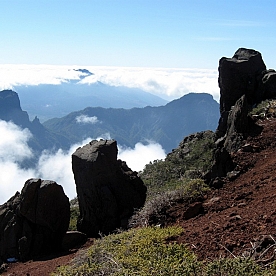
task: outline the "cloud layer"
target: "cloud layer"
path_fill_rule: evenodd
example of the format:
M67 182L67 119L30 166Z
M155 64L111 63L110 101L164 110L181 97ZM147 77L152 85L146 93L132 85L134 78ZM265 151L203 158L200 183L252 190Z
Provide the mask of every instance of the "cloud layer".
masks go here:
M71 162L71 156L76 149L92 140L90 137L80 143L72 145L68 151L65 151L60 149L54 152L48 151L44 151L40 157L36 168L28 169L22 169L17 162L26 160L33 155L27 144L29 138L31 138L31 134L27 129L23 130L17 126L10 122L0 121L0 130L1 134L0 141L0 166L1 170L0 179L0 205L5 202L18 191L21 191L26 181L31 178L40 178L55 181L62 186L67 196L71 199L76 196L76 190ZM132 170L139 171L143 169L146 164L157 159L161 159L165 158L165 152L160 145L153 142L149 142L146 146L140 143L136 144L134 149L121 147L123 146L118 145L118 158L124 160ZM95 139L111 139L110 134L107 133Z
M113 86L124 86L134 88L139 88L168 100L172 100L180 97L190 92L200 93L205 92L211 94L217 101L219 98L219 92L217 80L218 76L217 70L209 69L166 68L136 68L126 67L104 67L86 66L85 68L94 74L89 75L77 70L80 66L62 66L40 65L0 65L0 90L13 88L14 86L25 85L52 84L58 84L72 80L79 81L79 84L90 84L98 81Z
M18 161L19 162L24 160L24 159L32 157L32 152L29 148L27 144L28 140L33 136L28 129L21 129L16 125L10 122L2 121L1 119L0 124L0 131L1 135L0 142L0 161L8 160L12 162Z
M133 149L131 148L123 148L125 147L118 146L119 149L118 158L122 160L127 162L127 164L132 170L137 171L141 171L144 169L145 165L149 163L151 161L164 159L166 156L165 152L161 145L152 141L145 145L141 143L137 143Z
M31 137L31 133L26 129L23 130L14 124L10 122L0 121L0 166L1 170L0 179L0 204L15 194L19 187L23 188L23 183L29 178L33 177L33 170L21 170L16 162L20 162L29 158L32 156L32 152L27 143L28 139Z
M76 119L77 123L88 124L95 124L100 122L96 116L88 117L90 116L84 115L79 115L81 116L77 116Z

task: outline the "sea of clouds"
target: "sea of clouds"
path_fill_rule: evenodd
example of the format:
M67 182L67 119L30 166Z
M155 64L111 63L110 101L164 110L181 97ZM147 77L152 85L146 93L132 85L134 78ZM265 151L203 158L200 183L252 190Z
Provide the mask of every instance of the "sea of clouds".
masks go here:
M190 92L200 93L205 92L213 95L215 100L219 101L219 91L217 83L218 74L217 70L209 69L153 68L129 68L82 66L23 65L14 65L0 65L0 90L7 89L22 85L26 86L44 84L58 84L74 80L80 84L90 84L99 81L106 84L114 86L124 86L134 88L139 88L168 100L172 100L180 97ZM10 122L0 121L0 166L1 170L0 181L1 188L0 199L0 204L4 203L17 191L21 191L26 180L30 178L39 178L53 180L62 185L67 195L70 199L74 198L76 194L74 179L71 166L71 154L79 147L94 139L102 138L107 139L113 138L107 134L103 134L102 137L94 137L87 139L79 144L72 145L70 149L66 151L60 149L54 152L46 151L43 152L36 167L29 169L22 169L17 163L29 158L33 154L27 143L32 136L28 129L22 129ZM151 161L165 159L165 152L161 145L149 140L147 144L141 143L137 143L134 148L127 148L118 144L118 158L124 160L132 170L140 171ZM97 117L89 117L81 116L76 119L78 123L95 123L99 122ZM76 69L87 69L93 74L89 75Z
M204 92L213 95L215 100L219 101L218 74L217 69L200 69L178 68L157 68L125 67L73 66L32 65L14 65L0 65L0 90L6 89L10 89L16 86L23 85L54 84L58 84L72 80L79 81L80 84L90 84L99 81L106 84L114 86L124 86L134 88L139 88L168 100L173 100L191 92L200 93ZM80 71L75 71L78 69L86 69L94 74L83 78L86 75Z
M62 186L67 196L71 199L76 196L76 190L71 162L71 156L76 149L81 146L86 144L93 139L89 138L78 144L72 145L69 150L45 151L41 154L38 163L35 168L25 169L21 168L18 164L23 161L33 156L32 150L28 146L28 141L33 136L28 129L21 129L13 123L0 120L0 166L1 170L0 179L1 190L0 197L0 205L5 202L18 191L20 192L26 181L31 178L40 178L55 181ZM148 144L137 143L134 148L128 148L118 145L118 158L124 160L132 170L139 171L143 170L144 166L151 161L165 159L165 151L159 144L149 141ZM110 135L107 133L95 139L111 139Z

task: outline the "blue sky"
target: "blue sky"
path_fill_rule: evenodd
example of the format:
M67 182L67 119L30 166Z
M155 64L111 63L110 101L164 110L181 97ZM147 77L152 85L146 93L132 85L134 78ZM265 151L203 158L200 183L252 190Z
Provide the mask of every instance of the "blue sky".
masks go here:
M69 79L79 79L79 73L73 69L88 68L94 75L86 78L87 83L97 81L116 86L137 87L170 100L177 98L190 92L208 92L219 102L218 74L217 69L219 60L222 56L231 57L238 48L245 47L260 51L268 68L276 68L275 46L276 42L276 0L244 0L104 0L0 0L0 90L20 85L35 85L45 83L58 84ZM29 138L28 133L24 133L11 123L0 121L0 151L13 153L7 158L6 154L0 157L0 165L2 173L0 177L1 188L0 199L1 204L23 187L23 183L30 177L38 177L54 180L63 185L71 199L75 194L75 187L71 167L71 153L59 150L51 155L42 155L37 168L22 171L14 161L31 154L26 142ZM160 145L151 145L145 149L138 144L132 149L127 149L122 157L134 169L139 170L131 163L132 155L135 161L141 158L145 165L148 161L143 158L151 156L152 160L164 158L164 153ZM20 146L20 151L15 150Z
M220 57L224 56L231 57L239 47L253 48L261 52L268 68L276 68L276 57L275 52L276 38L275 34L276 24L276 0L265 1L243 0L222 1L214 0L83 0L35 0L0 0L0 32L1 36L0 51L0 64L35 64L109 66L153 67L176 68L203 68L216 69Z

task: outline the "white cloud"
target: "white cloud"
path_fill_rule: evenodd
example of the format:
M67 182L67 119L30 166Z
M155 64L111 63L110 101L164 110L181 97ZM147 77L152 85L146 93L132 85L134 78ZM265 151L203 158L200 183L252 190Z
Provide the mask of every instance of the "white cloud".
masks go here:
M32 152L28 146L27 142L32 136L28 129L23 130L13 123L0 120L0 131L1 135L0 142L0 161L10 161L14 162L16 161L20 162L27 158L32 157Z
M77 123L90 124L95 124L100 122L96 116L88 117L90 116L84 115L79 115L81 116L77 116L76 119Z
M149 163L151 161L164 159L166 156L165 151L160 144L153 142L149 142L149 144L145 145L141 143L137 143L134 148L135 149L122 147L119 144L118 149L119 149L118 158L124 161L126 161L127 165L134 171L141 171L144 169L145 165Z
M28 85L51 84L59 84L67 81L70 79L74 80L78 80L82 73L71 69L66 66L37 65L0 65L0 71L1 77L0 88L5 89L10 89L15 86L22 85Z
M68 151L65 151L60 149L54 153L48 151L44 151L41 156L38 163L37 172L39 178L52 180L57 182L58 184L62 185L66 195L71 199L76 196L76 189L72 169L71 160L71 156L77 148L85 144L86 144L92 140L91 138L88 138L81 142L82 143L72 145Z
M64 151L60 149L57 152L53 153L45 151L43 153L39 160L37 171L38 178L53 180L62 185L65 192L67 196L71 199L76 196L76 188L73 174L72 169L71 160L71 156L75 151L79 147L84 145L88 143L94 139L88 138L81 142L82 143L72 145L68 151ZM118 150L119 152L118 157L124 161L126 161L127 165L133 170L139 171L143 169L146 164L157 159L164 159L166 155L164 149L162 149L161 145L153 142L150 142L147 146L140 143L136 144L134 149L129 148L125 148L119 145L118 146ZM100 137L96 138L96 140L105 139L110 139L110 134L106 133Z
M31 134L27 128L23 130L11 122L8 122L0 120L0 166L1 171L0 178L0 204L1 204L14 195L16 191L20 191L22 188L26 180L34 176L34 171L30 169L31 170L24 170L19 167L18 163L23 161L28 158L32 157L32 152L27 143L30 138L31 138Z
M180 97L191 92L200 93L205 92L213 95L216 100L219 100L218 75L217 70L208 69L166 68L133 68L93 67L89 67L95 74L84 79L79 83L92 83L99 81L114 86L124 86L143 89L143 90L170 100Z
M115 67L91 66L84 67L95 75L85 77L81 81L81 76L85 76L85 74L74 70L79 68L79 66L62 66L40 65L0 65L0 90L13 88L14 86L23 85L54 84L58 84L72 80L79 80L79 84L90 84L99 81L114 86L123 86L142 89L146 91L164 98L170 100L178 98L190 92L200 93L205 92L213 95L216 100L219 101L218 74L217 69L199 69L177 68L147 68Z
M96 140L101 140L99 139L107 140L111 140L112 139L110 133L106 132L108 133L105 133L95 139Z
M67 196L71 199L76 196L76 190L71 162L71 156L77 148L88 143L94 139L88 138L78 144L72 145L68 151L59 149L57 152L44 151L40 157L36 167L29 169L23 169L15 162L23 161L33 155L27 144L28 140L32 138L29 131L20 129L19 127L10 122L0 121L0 167L1 171L0 178L0 205L5 202L18 191L21 191L26 181L31 178L40 178L55 181L62 186ZM141 143L137 143L133 149L123 147L118 145L119 152L118 157L127 163L128 166L133 170L139 171L143 169L146 164L157 159L161 159L165 158L165 152L159 143L149 142L146 146ZM110 134L106 133L95 139L111 139Z
M0 190L1 188L0 197L0 205L4 203L18 191L21 191L26 181L27 180L31 178L35 177L35 173L33 169L26 170L22 169L14 162L7 160L5 161L1 160L0 163L1 172L0 177Z

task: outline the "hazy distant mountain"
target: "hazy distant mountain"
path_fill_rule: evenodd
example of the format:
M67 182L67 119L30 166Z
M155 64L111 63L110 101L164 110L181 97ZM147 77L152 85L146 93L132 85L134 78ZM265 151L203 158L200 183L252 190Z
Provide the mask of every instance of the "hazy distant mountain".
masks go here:
M15 86L14 89L18 92L20 99L22 108L28 111L30 117L34 118L35 116L39 117L42 122L51 118L64 116L71 112L83 109L89 106L91 107L118 108L125 108L127 109L135 107L156 106L165 105L167 101L159 97L146 92L140 89L134 88L109 86L109 85L98 82L91 84L82 84L78 82L86 76L82 76L77 80L68 80L68 82L57 85L45 84L26 86ZM88 76L93 74L85 69L78 69L77 71L84 73Z
M80 111L73 112L64 117L52 119L42 123L48 130L61 135L64 135L73 143L79 142L87 137L96 138L108 132L113 139L117 140L120 145L132 147L138 142L152 140L161 144L167 153L176 148L183 137L197 131L212 130L216 129L219 117L219 105L210 94L202 93L198 94L194 93L190 93L163 106L126 109L118 108L88 107Z
M0 120L3 120L7 122L12 122L16 125L23 129L27 128L32 134L32 138L28 140L28 144L33 151L34 155L34 158L27 161L22 165L27 166L32 165L44 149L64 148L68 148L70 145L70 141L63 135L53 133L44 127L40 122L38 118L36 118L32 121L30 120L27 112L22 110L19 98L17 93L11 90L4 90L0 92Z
M9 90L0 91L0 119L13 122L20 127L29 129L33 136L28 142L35 154L34 158L24 163L24 167L32 165L44 149L68 149L72 144L80 142L87 137L96 138L107 133L122 146L134 147L136 143L143 142L154 141L160 143L167 152L177 147L183 137L197 131L207 130L215 130L219 119L219 104L215 101L211 95L203 93L199 94L191 93L169 103L163 106L126 109L118 108L88 107L80 111L73 112L61 118L57 118L51 119L41 124L38 118L30 120L27 112L22 110L17 92Z

